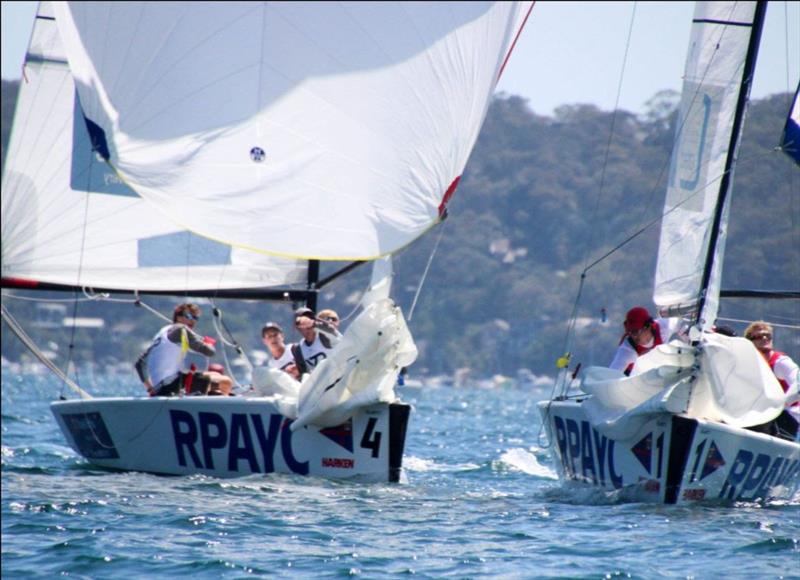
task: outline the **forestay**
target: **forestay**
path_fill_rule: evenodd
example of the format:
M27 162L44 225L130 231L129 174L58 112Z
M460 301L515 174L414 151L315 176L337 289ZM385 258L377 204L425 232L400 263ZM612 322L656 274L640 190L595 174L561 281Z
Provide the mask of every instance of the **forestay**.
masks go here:
M270 287L305 282L305 266L297 261L267 256L201 238L169 220L122 183L106 164L94 155L50 4L46 1L40 5L27 55L2 182L2 277L72 286L132 290L173 290Z
M462 173L486 113L499 74L531 3L495 2L235 2L191 3L175 2L71 3L58 6L56 13L85 114L98 127L97 136L122 180L171 218L197 234L236 246L301 259L370 259L391 253L410 243L437 222Z
M687 313L695 309L702 290L702 281L717 205L724 179L729 150L739 135L733 136L735 113L742 89L742 79L755 13L755 2L698 2L695 11L671 165L661 233L655 282L654 300L660 312ZM703 316L703 329L709 329L716 319L721 273L721 260L724 250L730 198L728 194L721 216L719 231Z

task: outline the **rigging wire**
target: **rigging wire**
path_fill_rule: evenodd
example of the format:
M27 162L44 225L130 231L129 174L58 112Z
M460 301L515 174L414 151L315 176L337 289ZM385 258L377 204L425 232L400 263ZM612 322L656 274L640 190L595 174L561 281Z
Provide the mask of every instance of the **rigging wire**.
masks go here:
M615 104L608 138L606 143L598 193L590 218L593 222L599 211L601 198L603 197L610 154L617 118L620 100L630 46L637 5L634 1L625 47L622 66L618 83ZM554 389L560 388L566 391L570 385L565 379L570 358L570 354L574 337L574 330L577 319L577 314L586 276L586 268L585 266L580 278L578 291L569 320L562 351L563 355L558 360L557 366L562 369ZM594 232L592 231L585 251L584 266L588 263L590 250L594 245Z
M407 320L411 322L415 308L423 286L425 282L433 260L443 236L446 220L444 220L440 229L439 235L430 254L424 271L416 290L409 312Z
M77 393L82 399L90 399L93 397L81 388L78 384L73 381L39 349L34 340L27 334L23 328L9 312L4 304L0 304L2 311L2 319L20 340L30 351L34 356L62 380L63 384L67 386Z

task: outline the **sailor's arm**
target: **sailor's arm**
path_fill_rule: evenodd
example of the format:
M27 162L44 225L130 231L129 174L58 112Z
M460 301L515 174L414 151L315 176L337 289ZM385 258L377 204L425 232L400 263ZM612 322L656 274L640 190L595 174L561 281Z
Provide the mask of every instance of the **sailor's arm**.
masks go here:
M314 326L317 330L325 335L329 339L331 346L335 346L341 339L343 335L338 329L328 322L320 319L314 319Z
M635 350L632 349L625 340L617 349L615 355L612 361L609 365L609 368L623 372L625 371L630 364L635 363L638 356Z
M215 352L215 348L203 340L205 339L187 327L177 323L168 333L168 339L175 344L181 344L183 332L185 332L190 350L208 357L214 356Z
M148 393L152 393L154 388L149 376L147 368L147 358L154 345L150 345L145 351L140 354L135 363L135 369L141 381L145 386Z

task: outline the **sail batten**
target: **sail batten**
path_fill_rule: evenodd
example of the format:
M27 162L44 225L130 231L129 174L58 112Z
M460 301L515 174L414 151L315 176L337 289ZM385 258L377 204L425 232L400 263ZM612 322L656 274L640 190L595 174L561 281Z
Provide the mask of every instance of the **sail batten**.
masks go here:
M529 2L381 3L205 3L188 13L177 3L74 3L59 4L55 13L86 117L106 132L111 163L125 183L165 215L199 235L236 247L292 258L331 260L371 260L404 248L438 222L449 186L462 174L487 111L498 75L528 12Z

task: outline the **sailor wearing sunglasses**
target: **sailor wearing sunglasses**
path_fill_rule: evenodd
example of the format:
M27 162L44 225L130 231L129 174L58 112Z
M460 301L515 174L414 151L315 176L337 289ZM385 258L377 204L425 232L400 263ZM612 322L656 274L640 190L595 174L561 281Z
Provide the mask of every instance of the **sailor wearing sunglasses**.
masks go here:
M140 355L135 364L136 371L150 396L177 396L187 384L183 366L188 350L210 358L215 354L214 339L198 335L194 330L202 312L198 305L190 303L183 303L175 307L173 314L173 323L165 326L158 331L149 347ZM233 380L217 372L201 373L205 379L206 392L211 381L211 394L230 394Z

